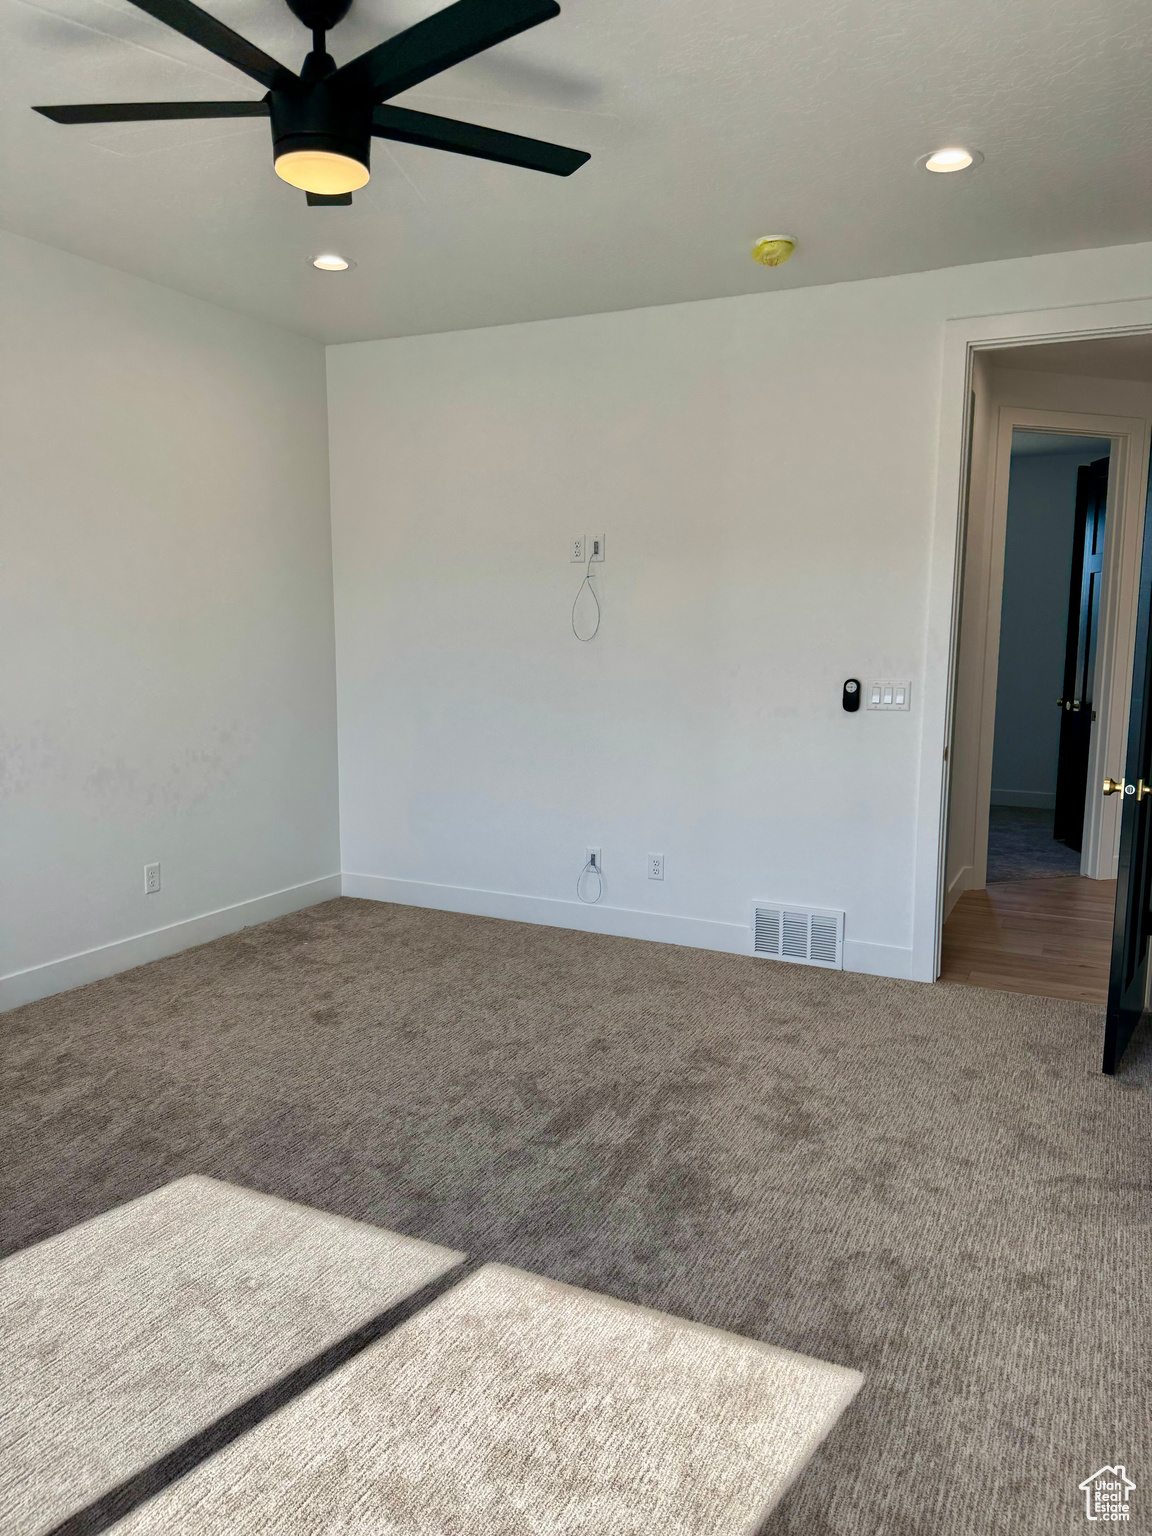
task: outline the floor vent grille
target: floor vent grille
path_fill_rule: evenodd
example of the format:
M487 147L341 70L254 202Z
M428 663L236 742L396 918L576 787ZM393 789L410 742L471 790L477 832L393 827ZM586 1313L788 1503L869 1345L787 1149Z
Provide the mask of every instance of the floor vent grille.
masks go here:
M758 956L839 969L843 968L843 945L844 913L820 909L805 909L782 905L756 904L753 910L753 953Z

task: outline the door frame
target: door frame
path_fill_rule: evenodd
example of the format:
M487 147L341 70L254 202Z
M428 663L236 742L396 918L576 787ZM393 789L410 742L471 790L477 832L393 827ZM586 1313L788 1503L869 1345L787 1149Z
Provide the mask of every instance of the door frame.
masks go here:
M971 852L945 893L944 916L963 889L983 889L986 880L1010 470L1013 432L1016 428L1103 438L1110 441L1105 554L1093 692L1099 729L1092 731L1088 781L1090 786L1124 758L1144 499L1140 468L1146 481L1149 426L1145 419L999 404L987 487L972 485L966 535L966 580L971 584L964 614L967 663L979 669L976 771L970 783L951 778L948 811L956 804L957 791L970 797ZM1119 845L1119 808L1101 796L1088 793L1081 873L1091 878L1115 879ZM965 655L957 653L957 669L965 664Z
M953 722L960 591L966 531L968 440L973 362L976 352L1001 347L1152 333L1152 298L949 320L944 325L935 505L933 518L924 662L914 890L912 976L930 982L938 977L944 902L944 842L947 830L948 754Z

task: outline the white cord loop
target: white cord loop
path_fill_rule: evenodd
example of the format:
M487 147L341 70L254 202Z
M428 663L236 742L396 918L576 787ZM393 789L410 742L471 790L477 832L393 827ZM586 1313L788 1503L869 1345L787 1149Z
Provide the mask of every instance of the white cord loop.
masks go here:
M602 874L593 856L585 865L578 878L576 885L576 892L580 900L586 904L594 904L599 901L603 893L603 883ZM590 872L595 875L597 883L596 896L587 897L583 893L584 877Z
M574 600L572 611L572 630L575 637L583 643L587 643L594 639L598 632L601 620L601 610L598 598L592 582L590 569L592 561L590 556L585 576ZM576 625L576 606L586 585L596 607L596 616L595 625L590 634L581 636Z

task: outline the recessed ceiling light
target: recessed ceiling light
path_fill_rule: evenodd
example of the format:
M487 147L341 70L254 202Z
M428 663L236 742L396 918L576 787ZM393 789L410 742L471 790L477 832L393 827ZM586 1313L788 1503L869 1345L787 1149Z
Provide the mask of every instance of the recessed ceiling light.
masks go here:
M940 149L922 158L917 163L930 172L941 174L957 172L973 168L982 162L983 156L980 152L957 146Z
M312 266L323 271L335 272L349 270L354 264L347 259L337 254L329 253L318 255L312 259Z

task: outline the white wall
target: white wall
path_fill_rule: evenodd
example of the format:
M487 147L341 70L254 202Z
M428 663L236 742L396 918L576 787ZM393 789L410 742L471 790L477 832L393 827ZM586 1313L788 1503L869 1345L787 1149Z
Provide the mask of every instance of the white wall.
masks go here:
M923 670L945 319L1139 296L1152 290L1148 247L1125 247L847 285L328 349L345 887L346 892L746 950L749 901L768 897L847 910L846 964L857 969L929 977L934 940L922 940L913 963L912 913L921 753L921 714L842 713L843 678L913 680L913 702ZM567 560L567 538L582 531L606 534L601 635L587 647L572 638L568 616L580 571ZM575 902L575 881L588 845L602 845L607 889L597 909ZM664 883L645 879L646 853L666 854ZM937 810L927 807L918 835L936 837Z
M1049 809L1054 806L1061 716L1055 702L1062 693L1078 467L1090 461L1087 454L1014 454L1011 461L997 681L991 804ZM1098 457L1108 455L1106 443Z
M13 1005L336 893L338 862L332 615L324 362L319 345L36 243L0 234L0 470L3 558L0 562L0 734L3 764L0 1004ZM144 895L143 865L162 861L161 894Z

